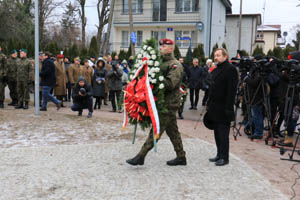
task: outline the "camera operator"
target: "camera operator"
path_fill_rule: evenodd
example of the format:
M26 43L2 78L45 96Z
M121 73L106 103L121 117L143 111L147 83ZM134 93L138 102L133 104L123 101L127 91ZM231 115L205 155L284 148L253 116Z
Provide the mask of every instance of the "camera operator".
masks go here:
M248 75L244 78L244 82L248 85L250 96L250 98L251 114L254 126L254 131L253 135L249 135L250 140L251 139L262 139L263 137L263 119L264 121L263 112L263 92L262 87L259 87L260 85L261 78L259 70L257 68L253 67L250 72L250 76ZM245 125L249 127L250 124Z
M120 64L116 61L112 61L112 68L107 74L108 80L109 94L109 98L112 103L112 112L117 112L116 99L117 97L117 102L118 104L122 88L122 79L123 71L120 66ZM122 108L118 108L119 112L121 109Z
M78 81L74 87L72 93L72 98L74 103L71 108L73 112L74 111L78 111L78 116L82 116L83 109L85 109L87 108L89 112L87 117L90 118L92 117L93 110L93 106L92 89L90 85L88 85L88 84L84 77L80 76L82 77L79 77Z

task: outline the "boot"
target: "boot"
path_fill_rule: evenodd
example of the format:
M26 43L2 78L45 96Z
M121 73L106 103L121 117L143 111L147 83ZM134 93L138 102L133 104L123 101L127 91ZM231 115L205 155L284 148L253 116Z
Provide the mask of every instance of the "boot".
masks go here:
M97 99L94 105L94 110L98 109L97 108Z
M82 111L79 111L78 114L78 116L82 116Z
M184 116L183 118L182 113L178 113L179 119L184 119Z
M92 112L88 112L87 118L91 118L92 116Z
M15 100L11 100L13 101L9 103L8 106L15 106Z
M284 141L278 144L281 146L289 147L293 147L293 137L287 136L286 136Z
M4 108L4 104L3 101L0 101L0 108Z
M29 110L28 101L25 101L25 104L23 108L23 109L27 110L28 108Z
M135 156L134 158L126 160L127 163L134 166L139 165L143 165L144 163L144 161L145 157L140 155Z
M21 102L14 108L17 109L22 109L23 107L23 102Z
M168 161L167 160L167 165L172 166L182 165L186 165L187 164L186 159L186 157L176 157L175 159Z

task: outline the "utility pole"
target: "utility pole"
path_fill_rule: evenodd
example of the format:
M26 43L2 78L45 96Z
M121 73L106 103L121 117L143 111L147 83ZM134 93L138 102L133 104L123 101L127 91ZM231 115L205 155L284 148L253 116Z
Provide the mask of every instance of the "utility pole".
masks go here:
M238 50L241 50L241 37L242 33L241 35L242 29L242 0L240 0L240 9L239 24L239 31L238 46Z
M105 43L104 45L105 53L108 54L110 50L109 40L110 40L111 29L113 16L114 10L115 0L111 0L110 11L109 19L108 24L107 32L106 36L106 40L104 41Z
M135 56L135 46L133 42L131 40L131 35L133 32L133 22L132 7L132 0L128 0L129 11L129 15L130 29L130 42L131 52L131 56Z
M39 106L40 108L39 101L40 103L39 98L40 98L39 95L39 1L37 0L35 2L35 115L39 115L40 113L40 111Z

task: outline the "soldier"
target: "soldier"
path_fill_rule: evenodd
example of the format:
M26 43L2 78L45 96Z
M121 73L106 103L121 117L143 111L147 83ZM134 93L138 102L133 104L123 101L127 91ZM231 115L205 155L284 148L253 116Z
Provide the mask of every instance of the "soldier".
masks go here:
M68 71L69 73L70 82L72 87L77 83L79 77L81 76L82 72L81 73L80 59L81 58L77 57L75 58L74 59L74 64L71 65Z
M0 108L4 108L5 91L5 90L7 79L6 63L7 61L6 56L2 53L2 49L0 46Z
M160 67L161 71L165 77L164 81L165 89L165 101L168 108L168 113L160 114L160 128L159 139L165 130L172 143L177 156L176 158L167 162L167 165L173 166L180 165L186 165L185 151L183 150L183 146L181 136L178 130L176 118L176 113L180 105L180 100L181 96L179 90L183 76L183 68L181 64L176 60L173 53L174 51L174 41L167 39L161 39L159 42L160 46L160 50L161 56L163 62ZM147 139L140 151L135 157L126 161L129 165L143 165L146 154L153 148L153 134L152 130L151 130Z
M18 102L19 100L18 106L14 107L17 109L22 109L20 108L27 109L30 107L28 106L30 98L29 93L29 85L31 81L30 78L31 63L29 59L27 57L27 50L25 49L21 49L20 52L20 59L18 60L17 69L17 84Z
M188 65L187 67L184 63L183 57L179 58L179 62L180 62L184 69L184 74L182 82L180 91L182 96L181 99L180 108L178 110L178 115L179 119L184 119L183 115L184 105L186 101L188 93L188 87L187 89L188 81L188 73L187 75L188 71Z
M55 69L56 81L56 85L54 88L54 94L57 98L57 99L61 101L61 107L64 107L63 102L63 97L65 97L67 93L66 84L67 80L67 76L65 72L64 59L64 55L60 54L55 57L57 57L57 61L54 62L56 68Z
M90 61L86 59L85 61L84 59L84 66L82 66L81 71L82 75L90 86L91 86L93 73L94 71L92 66L90 66L89 62Z
M19 60L17 57L17 50L12 50L10 53L10 58L8 58L7 63L7 81L10 92L10 96L12 100L12 102L7 105L11 106L17 106L18 104L17 84L17 76L16 78L17 72L17 65L19 61Z

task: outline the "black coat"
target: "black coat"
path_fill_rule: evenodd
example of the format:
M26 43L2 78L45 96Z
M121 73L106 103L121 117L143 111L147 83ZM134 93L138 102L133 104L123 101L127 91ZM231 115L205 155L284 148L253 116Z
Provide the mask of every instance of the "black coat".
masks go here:
M188 75L188 87L194 89L201 89L202 87L202 81L201 79L203 71L202 67L196 67L192 66L190 67L189 67L187 75Z
M76 83L73 89L72 93L73 103L77 104L86 105L88 104L89 98L91 98L93 94L92 89L92 87L88 84L86 80L84 80L85 82L84 86L82 87L79 85L79 82ZM86 88L84 89L86 90L86 94L85 96L81 96L80 97L79 92L81 88Z
M229 122L234 120L234 103L237 90L238 78L238 74L236 69L227 61L225 61L217 66L217 67L212 73L212 83L210 88L208 106L207 117L211 120L217 122Z
M105 97L105 87L106 71L104 67L102 69L96 68L94 72L94 74L92 78L92 82L93 94L94 97ZM98 83L99 80L101 80L101 84Z
M40 85L42 86L46 86L53 87L56 85L56 78L55 67L56 69L54 62L49 58L43 61L43 62L41 71L39 75L40 75L41 79Z

